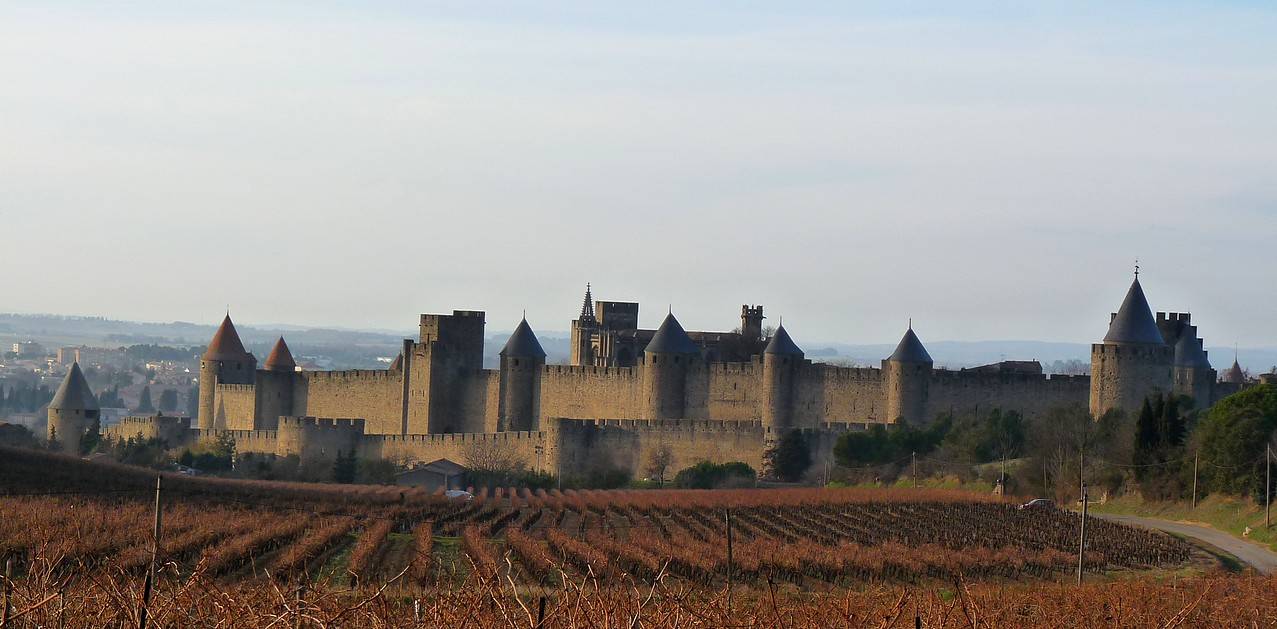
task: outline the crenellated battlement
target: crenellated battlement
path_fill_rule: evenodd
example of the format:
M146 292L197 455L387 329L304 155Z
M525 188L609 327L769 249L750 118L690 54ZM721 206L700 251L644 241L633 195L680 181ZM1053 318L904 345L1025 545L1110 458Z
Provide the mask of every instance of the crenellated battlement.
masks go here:
M363 433L365 425L365 420L356 418L321 418L305 416L280 416L279 421L279 429L310 429L333 430L351 430Z
M375 442L385 444L448 444L471 443L500 443L533 440L544 440L547 436L546 431L509 431L492 433L454 433L432 434L384 435L369 435L364 437L366 442Z
M402 379L404 373L400 370L371 370L357 369L355 370L331 371L306 371L300 372L304 379L316 381L398 381Z
M237 392L247 393L255 391L257 385L253 384L231 384L218 382L217 387L218 391Z
M835 380L855 381L876 380L882 379L883 373L881 368L875 367L845 367L823 363L812 363L812 367L818 367L826 378L831 378Z
M130 426L151 425L176 425L185 424L188 428L190 423L190 418L182 416L153 415L149 416L127 416L121 419L116 425L121 426L132 425Z
M1065 386L1072 385L1089 385L1090 377L1086 375L1067 375L1059 374L1051 375L1036 373L1012 372L989 372L958 370L937 369L932 372L932 381L941 384L959 384L963 386L1041 385Z
M762 421L755 420L720 420L698 419L564 419L560 425L562 430L605 428L614 428L637 431L694 431L717 432L757 432L763 429Z
M213 429L191 429L197 440L210 440L225 436L229 436L235 439L237 444L243 441L275 441L278 437L278 432L274 430L235 430Z
M707 364L711 372L728 374L733 373L739 373L748 374L757 372L757 368L760 362L755 361L751 362L712 362Z
M615 376L622 377L635 377L638 372L638 367L611 367L589 366L559 365L544 365L544 374L565 375Z
M1165 345L1129 345L1107 344L1092 344L1092 356L1130 357L1163 358L1173 354L1173 349Z

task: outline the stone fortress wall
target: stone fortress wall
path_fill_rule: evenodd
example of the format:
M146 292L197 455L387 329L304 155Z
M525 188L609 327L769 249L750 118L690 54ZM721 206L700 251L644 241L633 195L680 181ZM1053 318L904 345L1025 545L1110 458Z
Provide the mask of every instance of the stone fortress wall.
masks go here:
M708 360L704 344L698 347L670 313L658 331L645 333L646 350L635 366L551 365L524 321L503 350L500 369L482 368L484 313L476 311L421 315L420 339L405 340L403 353L388 370L298 371L282 339L251 382L244 382L243 365L256 365L256 359L243 350L228 316L202 363L201 400L211 400L211 414L202 407L198 425L179 438L171 421L146 429L144 419L129 419L114 432L171 437L176 442L232 435L240 451L325 459L353 450L363 456L421 463L444 457L464 463L468 450L493 443L514 453L532 468L583 474L603 462L637 473L654 450L669 447L676 470L702 460L739 460L758 466L766 445L794 428L811 434L819 462L842 432L898 422L923 424L946 412L961 414L999 408L1036 416L1060 406L1132 409L1151 391L1186 393L1208 406L1232 385L1215 385L1215 371L1182 357L1189 341L1202 345L1187 315L1173 313L1131 325L1130 318L1146 315L1125 303L1110 321L1110 335L1093 349L1093 376L1050 376L1002 363L971 370L937 370L912 329L879 368L840 367L807 360L783 327L750 347L767 347L742 361ZM1116 332L1133 326L1146 335L1162 335L1157 342ZM743 308L751 318L761 320L761 307ZM1132 288L1147 311L1137 279ZM711 338L720 333L696 333L696 338ZM749 345L733 336L734 347Z

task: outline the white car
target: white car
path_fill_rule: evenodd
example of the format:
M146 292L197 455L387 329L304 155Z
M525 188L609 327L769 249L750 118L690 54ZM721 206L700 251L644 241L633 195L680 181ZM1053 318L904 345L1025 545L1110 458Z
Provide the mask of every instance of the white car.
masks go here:
M444 492L444 496L449 499L459 499L465 501L470 501L475 497L470 492L462 490L448 490Z

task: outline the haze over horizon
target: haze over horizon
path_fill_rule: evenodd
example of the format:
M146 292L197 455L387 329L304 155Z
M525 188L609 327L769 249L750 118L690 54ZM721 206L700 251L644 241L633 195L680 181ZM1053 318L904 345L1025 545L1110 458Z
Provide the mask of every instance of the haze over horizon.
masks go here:
M64 1L0 6L0 222L7 237L0 250L6 275L0 311L97 315L129 320L217 323L228 303L236 322L410 331L418 313L482 308L492 330L512 329L524 308L535 330L562 331L579 310L587 280L598 298L641 302L641 326L655 328L669 303L688 329L731 329L744 302L764 305L771 324L782 317L797 340L894 343L910 318L925 340L1028 339L1087 343L1101 338L1140 258L1142 283L1154 310L1190 311L1208 345L1277 346L1277 301L1268 253L1277 230L1277 9L1255 3L1016 4L868 3L852 9L825 3L717 8L708 4L664 3L612 8L586 3L474 5L441 3L133 3L126 7Z

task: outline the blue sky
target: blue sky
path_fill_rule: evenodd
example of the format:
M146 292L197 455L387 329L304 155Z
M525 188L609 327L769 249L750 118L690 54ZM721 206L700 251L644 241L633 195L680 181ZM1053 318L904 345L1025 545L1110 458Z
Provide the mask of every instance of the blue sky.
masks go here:
M895 340L910 316L925 339L1098 340L1140 257L1148 296L1157 310L1191 310L1210 344L1277 345L1272 249L1277 218L1277 12L1259 3L707 3L41 3L0 5L0 228L6 280L0 310L92 314L131 319L214 321L229 302L238 320L409 329L417 312L485 308L494 327L511 328L524 308L537 329L565 329L589 280L601 298L640 300L649 326L670 303L688 328L731 328L743 302L763 303L772 317L783 315L795 338L869 343Z

